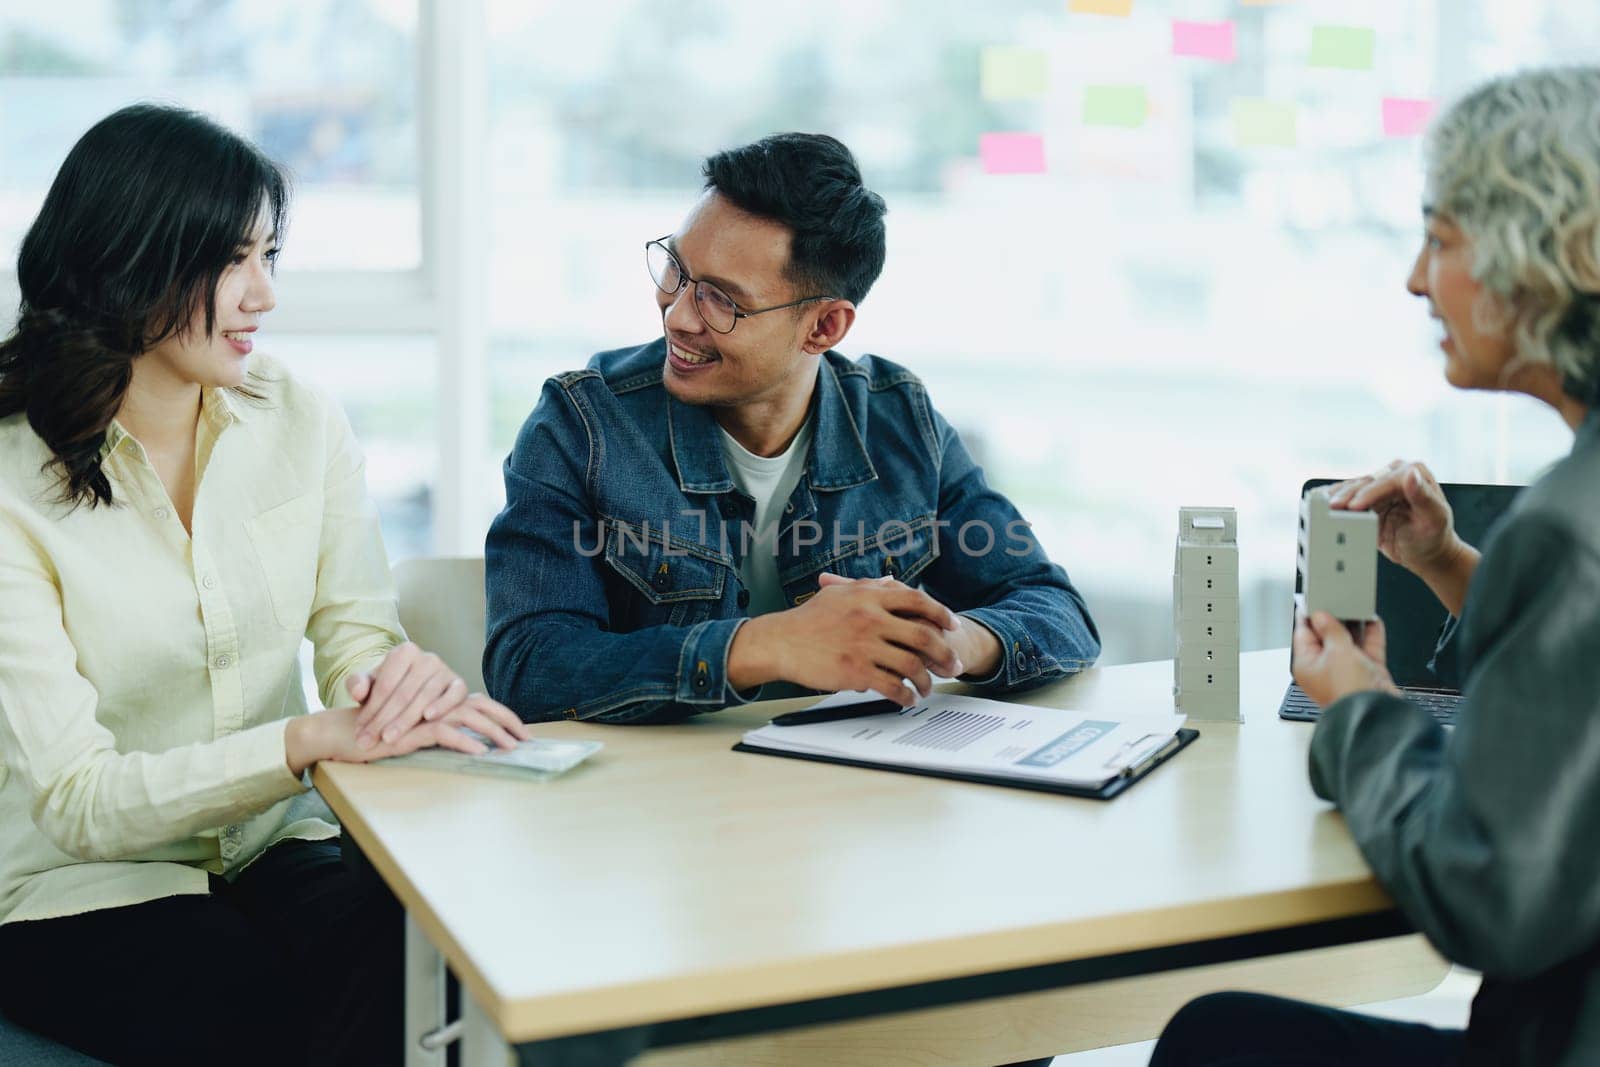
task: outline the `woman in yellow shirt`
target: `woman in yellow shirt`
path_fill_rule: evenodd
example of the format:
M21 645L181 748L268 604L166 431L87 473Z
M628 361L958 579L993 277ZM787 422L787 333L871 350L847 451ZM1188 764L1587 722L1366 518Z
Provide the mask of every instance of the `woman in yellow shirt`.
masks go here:
M205 118L176 109L139 104L102 119L72 148L20 250L20 318L0 353L0 1008L11 1020L113 1063L397 1063L401 1052L401 912L379 883L343 865L337 824L304 778L318 759L364 761L434 745L482 751L465 726L507 747L527 733L513 713L466 687L447 665L405 641L359 449L338 406L253 350L252 333L274 304L272 273L288 201L284 177L256 148ZM322 710L307 713L297 660L302 638L311 639Z

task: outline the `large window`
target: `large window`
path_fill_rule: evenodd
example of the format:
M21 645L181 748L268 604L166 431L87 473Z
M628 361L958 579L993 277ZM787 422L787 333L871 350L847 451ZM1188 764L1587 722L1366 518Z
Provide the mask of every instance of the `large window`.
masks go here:
M1529 400L1454 394L1444 385L1426 311L1402 289L1420 229L1418 140L1384 122L1385 101L1436 101L1521 64L1593 60L1600 5L1538 0L1133 0L1126 18L1074 13L1070 0L937 5L914 0L564 4L501 0L69 0L0 14L0 297L18 240L69 144L95 119L132 99L170 99L204 109L251 136L294 171L297 205L264 344L341 397L365 446L392 556L476 549L501 497L500 462L547 376L660 332L641 243L674 229L698 192L704 155L781 129L827 130L849 143L891 208L889 262L843 349L907 363L1085 591L1105 630L1108 663L1168 654L1171 545L1180 504L1230 504L1240 509L1247 648L1285 642L1296 496L1304 478L1360 472L1398 455L1428 459L1447 480L1526 481L1566 449L1564 429ZM991 133L1024 134L1023 173L990 173L981 149Z
M413 0L304 0L288 5L257 0L222 0L201 4L171 0L70 0L56 4L12 5L0 25L0 259L13 264L18 242L68 148L90 124L126 103L150 99L194 107L242 131L291 171L296 188L294 240L284 247L284 270L413 270L421 266L414 36L416 13Z
M1445 386L1426 311L1402 289L1420 231L1418 141L1384 134L1384 98L1433 99L1516 63L1552 56L1564 41L1593 41L1600 15L1568 5L1482 0L1306 0L1262 7L1223 0L1137 0L1128 18L1072 14L1063 0L977 5L872 2L537 5L491 0L493 193L493 449L503 455L546 374L580 365L591 352L650 339L661 330L639 246L676 226L699 190L699 162L709 152L785 128L833 132L851 146L890 207L888 264L843 350L876 353L909 365L1083 589L1105 628L1107 662L1170 655L1170 574L1179 505L1230 504L1241 511L1245 647L1286 644L1297 494L1305 478L1356 473L1400 455L1428 458L1450 480L1526 480L1565 447L1562 427L1525 400L1457 396ZM979 148L996 131L1041 136L1044 174L987 174ZM1232 23L1233 61L1174 56L1173 20ZM1324 36L1324 25L1372 32Z
M369 455L369 475L391 546L409 554L427 551L432 543L430 505L437 450L434 440L435 347L430 337L396 332L395 299L372 301L371 293L415 290L423 267L415 0L299 0L291 5L255 0L71 0L52 4L10 5L0 20L0 275L13 271L18 246L65 154L88 126L121 106L145 99L200 109L252 139L289 170L294 186L292 217L280 264L279 309L264 319L261 346L287 360L296 371L331 388L349 410ZM13 307L14 287L0 284Z

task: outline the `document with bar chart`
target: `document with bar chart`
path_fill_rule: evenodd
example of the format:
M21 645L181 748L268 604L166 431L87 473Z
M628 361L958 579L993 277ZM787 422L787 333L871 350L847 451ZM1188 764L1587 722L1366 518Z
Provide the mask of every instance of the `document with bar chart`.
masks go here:
M905 710L892 709L868 715L849 714L856 704L868 712L884 705L876 693L838 693L782 720L794 722L815 714L816 720L794 725L771 724L744 733L739 750L1092 796L1111 796L1196 738L1196 731L1183 729L1184 718L1163 712L1120 716L1049 708L937 693Z

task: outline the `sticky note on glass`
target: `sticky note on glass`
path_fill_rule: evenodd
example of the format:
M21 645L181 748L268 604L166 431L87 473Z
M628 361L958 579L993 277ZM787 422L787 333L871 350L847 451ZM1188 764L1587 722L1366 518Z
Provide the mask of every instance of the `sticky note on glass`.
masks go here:
M1395 138L1414 137L1423 133L1437 108L1437 101L1425 99L1385 98L1382 102L1382 121L1385 136Z
M1223 62L1232 62L1237 58L1235 32L1235 25L1232 21L1212 22L1195 22L1176 20L1172 23L1172 55L1200 58Z
M1048 58L1045 52L1033 49L1009 47L985 47L981 57L980 90L983 100L1000 101L1039 98L1048 90Z
M1136 85L1090 85L1085 88L1083 108L1083 120L1086 125L1109 126L1132 128L1142 126L1148 117L1149 108L1145 87Z
M1240 98L1233 101L1231 112L1235 143L1242 147L1294 147L1297 143L1297 108L1292 104L1253 98Z
M1042 173L1046 171L1043 139L1038 135L1022 133L985 133L980 136L979 150L984 172L991 174L1011 174Z
M1312 31L1310 66L1354 70L1369 70L1373 68L1376 44L1376 31L1369 28L1342 26L1315 26Z
M1128 17L1131 13L1134 0L1069 0L1068 9L1070 13L1103 15L1107 16Z

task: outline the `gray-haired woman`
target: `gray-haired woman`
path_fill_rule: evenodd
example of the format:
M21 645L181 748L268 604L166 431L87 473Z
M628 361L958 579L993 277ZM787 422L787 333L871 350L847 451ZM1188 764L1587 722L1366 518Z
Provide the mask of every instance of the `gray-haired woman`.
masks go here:
M1572 454L1522 495L1480 553L1457 537L1438 485L1423 465L1398 462L1335 491L1342 506L1379 513L1381 548L1388 557L1418 574L1461 621L1459 633L1465 695L1453 736L1397 694L1385 667L1382 626L1372 626L1360 644L1325 614L1300 622L1294 640L1295 677L1326 710L1311 744L1311 785L1339 806L1360 849L1404 913L1448 958L1485 973L1467 1031L1444 1031L1274 998L1232 993L1204 997L1188 1005L1167 1025L1152 1067L1197 1064L1591 1064L1600 1062L1600 413L1593 409L1600 386L1600 68L1532 72L1495 81L1455 104L1430 134L1425 241L1407 285L1443 324L1447 379L1457 387L1522 392L1548 403L1576 433Z

